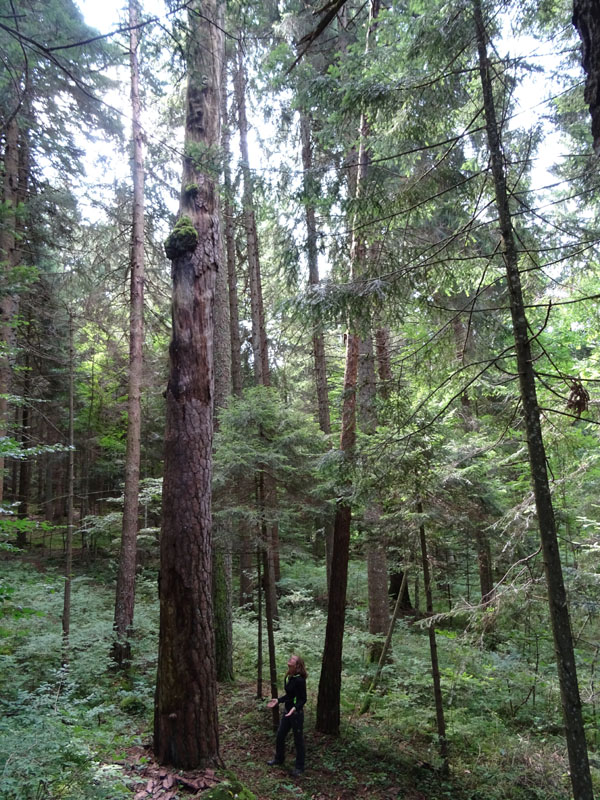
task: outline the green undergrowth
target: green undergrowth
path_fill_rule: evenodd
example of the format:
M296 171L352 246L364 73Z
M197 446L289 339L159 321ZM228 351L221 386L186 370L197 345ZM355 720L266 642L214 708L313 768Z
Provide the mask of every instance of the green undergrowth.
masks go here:
M138 730L145 729L151 713L155 659L156 607L147 599L141 601L135 640L139 643L137 663L128 678L112 672L109 656L114 605L114 587L89 576L75 574L72 583L72 611L68 667L62 667L62 632L63 580L58 571L51 568L40 569L17 561L1 561L0 566L0 764L0 799L5 800L25 800L41 798L94 798L105 800L131 796L128 778L121 765L125 749L139 740ZM140 581L140 598L146 594L143 577Z
M486 645L475 623L465 629L440 619L437 636L450 756L450 773L445 778L440 770L426 628L413 621L399 620L394 639L392 660L385 666L367 714L359 714L374 668L364 657L371 639L366 630L364 565L351 563L342 681L341 736L333 739L316 734L314 722L325 621L323 572L305 560L283 566L276 644L280 690L288 653L299 652L307 662L309 699L306 712L307 774L300 784L269 770L266 764L274 740L264 702L255 698L257 618L250 608L235 615L234 630L236 683L221 689L221 748L233 786L237 778L258 800L278 795L329 798L354 789L359 797L434 800L566 800L570 795L557 685L549 638L537 642L533 659L526 637L518 648L503 632L504 621L499 613L492 648ZM30 564L13 554L0 561L0 799L9 800L131 797L131 781L123 766L129 746L150 740L156 657L158 611L155 573L142 573L138 578L133 668L126 678L112 669L109 657L113 614L115 564L103 562L76 572L73 582L69 668L61 667L63 582L58 568ZM583 704L590 731L591 760L595 778L599 764L595 750L593 706ZM263 693L268 693L266 640ZM586 663L582 663L582 684L587 687Z

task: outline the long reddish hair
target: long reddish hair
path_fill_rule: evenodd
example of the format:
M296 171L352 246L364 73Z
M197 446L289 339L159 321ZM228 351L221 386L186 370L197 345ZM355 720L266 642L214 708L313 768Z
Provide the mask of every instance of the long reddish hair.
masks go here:
M296 666L294 674L299 675L305 679L307 678L307 672L304 661L302 658L294 654L292 657L296 660Z

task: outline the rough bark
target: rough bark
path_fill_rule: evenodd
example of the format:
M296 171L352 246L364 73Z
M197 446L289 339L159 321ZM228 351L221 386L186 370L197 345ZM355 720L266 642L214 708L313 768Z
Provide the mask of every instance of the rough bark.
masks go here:
M390 336L389 329L385 327L377 327L375 334L376 354L379 382L378 390L381 397L386 399L389 397L393 375L391 367L390 346Z
M550 615L559 680L573 795L579 800L592 800L593 794L582 714L568 604L564 583L552 500L548 477L527 319L525 313L518 262L518 256L508 195L500 130L497 120L492 87L491 70L487 55L487 34L479 0L473 0L473 4L479 61L480 78L483 92L486 127L501 238L501 249L505 263L521 398L526 431L531 477L535 499L546 580Z
M132 167L133 189L133 200L130 278L129 369L127 435L125 470L124 501L119 568L117 580L114 622L115 641L112 650L113 659L121 667L128 665L131 655L130 634L134 616L136 560L139 511L140 451L141 425L141 394L143 367L144 281L144 179L143 138L139 89L139 68L137 54L139 39L139 10L137 0L129 0L130 50L130 66L133 154Z
M576 28L582 41L582 66L586 76L584 99L588 104L591 117L591 129L593 140L593 146L596 153L600 153L600 6L596 0L574 0L572 23Z
M179 220L165 246L172 263L173 289L169 379L166 394L165 456L159 586L160 608L159 650L154 723L154 750L159 761L189 770L219 761L215 653L212 599L212 530L211 507L212 451L214 387L214 300L216 277L222 259L217 187L214 175L201 171L201 166L193 157L195 144L202 151L220 146L220 85L224 47L222 27L218 25L218 0L194 0L188 17L190 32L186 110L185 150Z

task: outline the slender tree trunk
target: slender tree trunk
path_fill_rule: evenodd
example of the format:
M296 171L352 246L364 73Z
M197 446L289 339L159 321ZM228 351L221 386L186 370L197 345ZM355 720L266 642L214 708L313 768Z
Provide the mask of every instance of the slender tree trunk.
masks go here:
M137 0L129 0L131 101L133 126L133 206L131 254L128 413L126 461L125 468L124 503L119 568L117 580L114 622L115 639L112 649L112 658L121 667L128 666L131 655L130 633L134 615L136 561L139 508L140 452L141 422L141 391L143 368L144 256L144 179L143 140L139 91L139 69L137 57L139 38L139 9Z
M246 606L252 602L252 544L251 537L248 530L243 526L240 533L240 551L239 555L240 577L240 585L239 606Z
M484 531L479 526L475 528L475 537L477 545L478 561L478 568L482 603L487 603L493 598L494 590L494 584L492 570L492 565L491 550L489 540Z
M14 116L9 122L6 129L3 162L4 169L2 190L3 214L2 226L0 228L0 265L6 277L5 282L10 287L10 271L14 265L16 241L16 209L18 201L18 176L19 164L18 149L19 133L16 119ZM8 405L6 397L10 388L14 347L14 323L17 307L17 298L9 291L0 299L0 327L1 331L0 376L0 436L6 436L8 429ZM3 499L4 457L0 455L0 503Z
M240 396L242 391L241 350L241 342L239 322L239 309L237 289L236 258L235 241L233 195L230 161L231 157L230 148L230 139L229 116L227 102L227 65L225 61L223 68L221 99L222 133L223 165L224 197L223 209L225 248L227 266L231 360L231 375L232 391L235 396Z
M303 112L300 117L300 129L302 149L305 218L307 233L307 261L309 277L309 284L312 288L320 283L318 264L317 233L315 203L320 187L314 175L314 170L312 148L311 125L309 117ZM323 329L321 325L314 321L312 334L313 344L313 353L318 410L319 427L326 435L331 433L330 413L327 380L327 372Z
M351 518L350 500L343 496L337 500L334 527L333 553L325 640L318 691L316 728L319 732L339 735L342 656L349 554ZM356 437L356 389L358 362L358 336L348 333L342 416L342 427L340 447L345 459L349 462L354 449Z
M578 684L573 642L567 599L562 570L537 398L532 354L522 292L517 251L508 196L500 131L496 117L490 66L487 55L487 34L479 0L473 0L473 4L488 143L500 226L502 251L506 270L522 406L524 414L531 474L537 513L547 586L550 616L558 671L573 794L576 800L592 800L593 794Z
M257 613L258 617L257 634L257 686L256 695L257 699L262 699L263 695L263 679L262 675L263 669L263 633L262 610L262 547L258 544L256 553L257 565Z
M316 720L316 730L334 735L339 735L342 657L352 509L348 497L342 496L337 500L334 526L333 549L326 632L319 683ZM354 451L356 437L356 393L359 351L359 339L353 329L355 322L351 320L346 339L346 354L340 447L348 463ZM359 166L356 192L357 200L361 197L366 179L368 160L368 153L365 133L369 127L364 113L361 117L361 139L359 153ZM352 278L356 279L364 266L366 247L363 237L355 234L352 243L351 254ZM379 9L379 0L371 0L370 15L366 46L368 54L370 37Z
M390 649L395 625L402 603L402 597L407 590L407 572L404 572L401 581L395 603L394 610L389 625L385 641L380 654L377 669L369 687L368 691L360 711L361 716L369 710L372 696L374 691L377 686Z
M252 320L252 341L254 373L257 385L270 386L270 371L263 299L259 244L254 210L253 183L250 169L247 136L248 126L246 107L246 75L241 40L238 46L238 62L234 84L238 113L238 121L240 140L241 166L243 177L243 211L246 234L248 267ZM275 617L277 617L277 606L275 592L275 583L280 577L279 539L277 522L268 526L268 544L274 569L273 596L272 600ZM264 476L265 501L269 510L274 511L276 507L276 488L270 476Z
M238 113L238 123L240 139L241 166L243 178L243 211L246 234L248 267L252 316L252 347L254 359L254 371L257 383L266 386L270 386L270 376L262 288L261 270L258 239L254 208L253 185L250 167L247 137L248 125L246 110L246 77L241 40L238 47L238 62L234 84Z
M188 81L186 103L185 151L179 220L164 246L172 263L173 285L172 313L173 329L170 351L170 374L166 394L167 408L159 589L160 605L159 650L154 722L154 750L159 761L189 770L219 761L215 651L212 600L212 531L211 498L214 387L214 298L217 273L221 263L221 241L216 176L202 170L193 153L220 146L220 86L224 45L217 0L194 0L189 9Z
M314 175L313 153L310 117L303 112L300 117L300 130L302 151L305 216L307 232L307 260L310 286L315 288L320 282L318 264L317 234L315 200L318 195L320 187ZM322 327L316 320L313 324L312 341L319 424L321 431L327 435L331 434L331 428L324 335ZM323 520L326 565L327 585L329 590L331 575L331 564L333 552L333 532L334 526L332 517L328 514Z
M25 357L23 381L23 403L21 411L21 444L24 449L29 445L31 436L30 425L30 416L29 403L31 392L31 375L29 349L28 341L25 345ZM19 497L18 516L22 519L27 518L29 507L29 497L31 489L31 462L29 458L24 458L20 461L19 470ZM20 547L23 545L19 542L20 531L18 535L17 545Z
M428 626L428 633L430 648L430 653L438 735L439 751L443 762L442 771L447 774L448 768L448 751L440 674L435 631L435 625L431 622ZM433 615L433 599L431 585L432 581L427 550L425 526L421 520L419 527L419 535L421 552L424 588L426 599L426 611L428 616ZM418 500L417 511L421 516L423 512L422 503Z
M489 539L482 525L475 522L473 533L476 544L478 556L477 560L482 603L488 602L492 599L494 586L492 568L492 557ZM456 349L456 359L459 364L464 364L466 355L471 346L471 338L469 330L458 312L452 322L453 331ZM460 416L462 420L462 427L466 434L479 428L478 422L474 415L471 402L468 394L465 390L461 395L461 400ZM467 307L467 295L462 292L454 297L454 305L459 308Z
M269 536L268 527L265 516L269 508L266 492L266 484L264 473L259 475L257 491L261 522L261 545L263 556L263 577L265 604L265 615L267 631L271 697L278 697L277 684L276 655L274 633L274 624L277 613L274 571L271 549L269 545ZM278 710L274 708L273 719L273 726L277 726L279 717Z
M72 570L72 558L74 523L74 387L74 329L73 316L69 312L69 426L68 439L69 445L67 475L67 519L66 542L65 577L62 622L62 663L66 666L69 662L70 634L71 596Z
M389 627L388 575L386 546L378 530L382 511L376 496L369 497L363 518L367 539L367 567L368 591L369 633L375 636L385 635ZM360 341L359 352L358 385L359 425L363 433L369 436L375 433L377 426L376 396L377 391L372 337L368 335ZM383 648L383 640L379 639L369 644L368 659L371 663L378 662Z
M213 572L214 577L213 591L216 665L217 680L223 682L230 682L234 680L233 661L233 648L231 602L232 590L231 581L232 575L231 552L227 547L221 546L214 549Z

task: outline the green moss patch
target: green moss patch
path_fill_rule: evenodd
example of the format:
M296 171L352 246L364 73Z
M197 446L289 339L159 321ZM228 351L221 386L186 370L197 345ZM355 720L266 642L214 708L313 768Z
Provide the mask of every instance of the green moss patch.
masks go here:
M184 215L178 219L171 233L165 241L164 245L166 254L169 259L173 260L195 250L198 242L198 234L190 218Z

